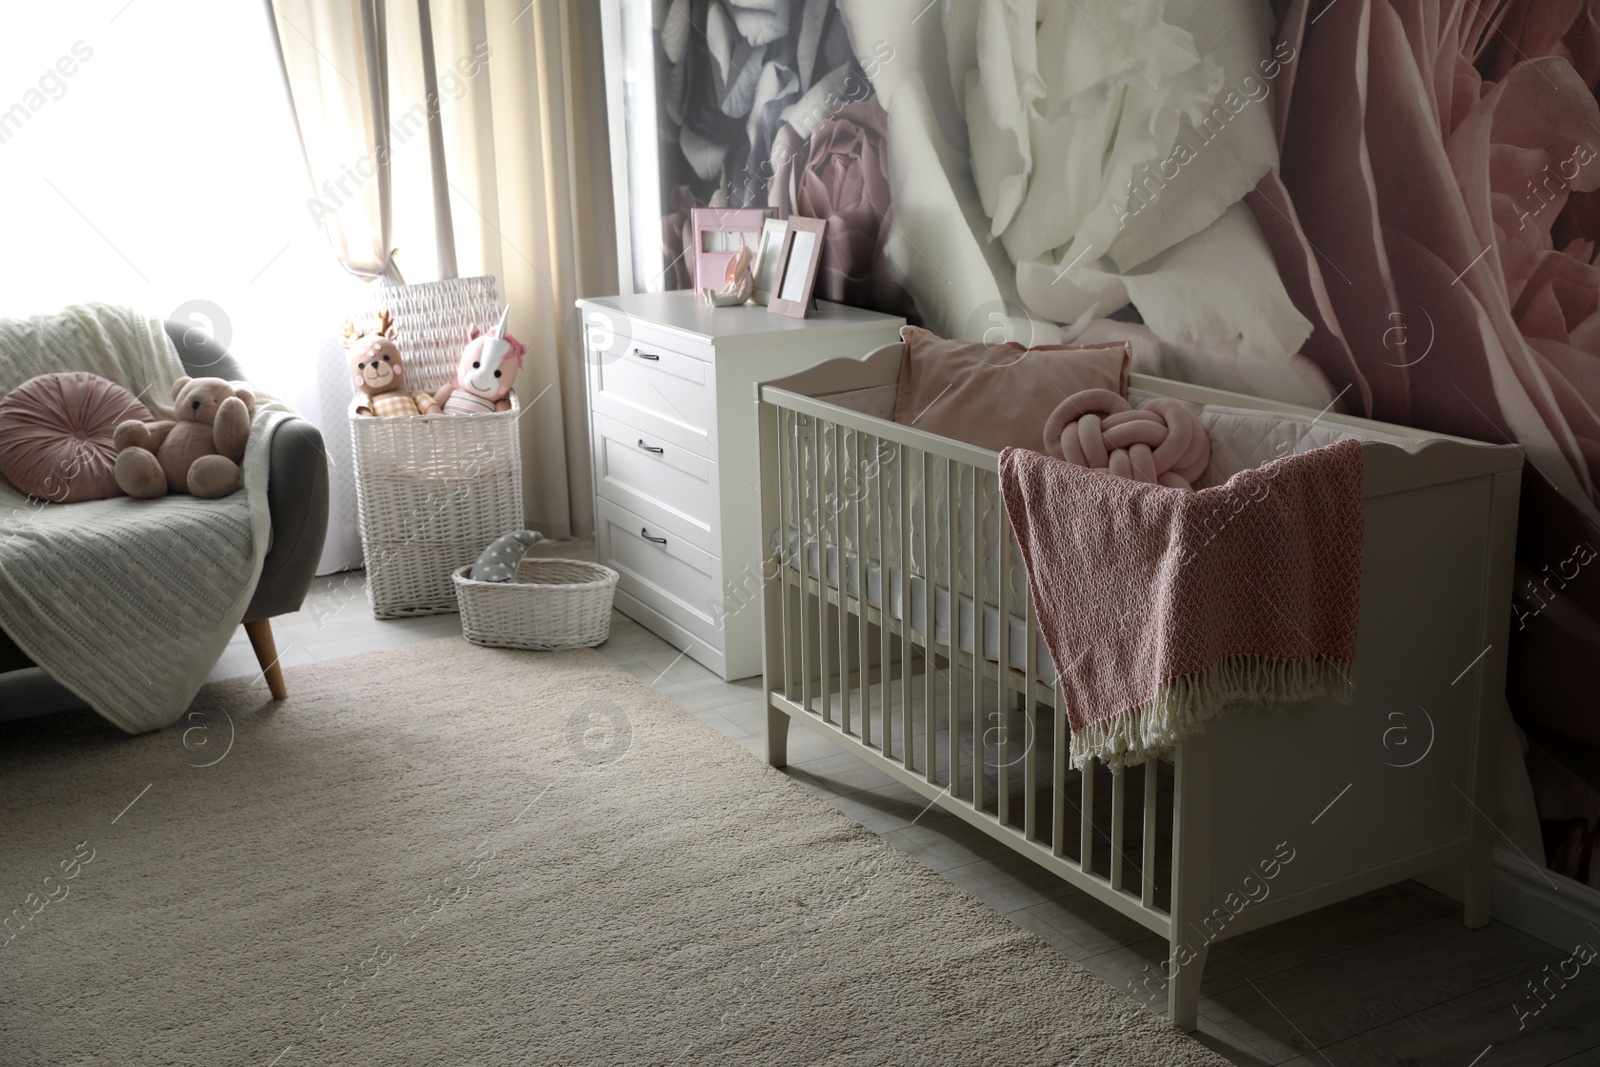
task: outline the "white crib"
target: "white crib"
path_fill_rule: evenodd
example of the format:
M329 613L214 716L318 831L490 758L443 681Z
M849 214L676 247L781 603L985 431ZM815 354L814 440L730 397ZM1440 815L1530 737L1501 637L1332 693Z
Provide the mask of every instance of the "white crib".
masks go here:
M1146 1001L1166 993L1169 1016L1185 1030L1196 1025L1201 974L1210 944L1448 864L1466 866L1465 923L1478 928L1489 919L1495 769L1505 712L1503 691L1521 455L1514 447L1487 445L1136 375L1129 393L1173 395L1234 426L1290 424L1304 448L1349 435L1364 440L1365 543L1353 706L1325 701L1225 716L1159 761L1117 772L1094 763L1081 773L1070 767L1068 734L998 489L998 454L889 421L903 348L896 343L857 359L838 359L758 389L763 530L772 535L762 581L769 763L785 766L790 721L803 722L976 827L1170 941L1170 959L1143 978ZM1271 457L1223 447L1202 484L1216 484L1235 466Z

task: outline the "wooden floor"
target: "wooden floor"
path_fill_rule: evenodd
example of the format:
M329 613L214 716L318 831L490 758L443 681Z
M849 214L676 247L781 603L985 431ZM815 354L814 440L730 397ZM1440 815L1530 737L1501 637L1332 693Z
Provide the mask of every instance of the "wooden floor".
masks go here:
M1562 985L1554 973L1568 954L1496 922L1477 932L1463 928L1459 906L1425 887L1407 882L1214 946L1204 976L1198 1039L1234 1063L1350 1066L1385 1064L1491 1067L1600 1064L1600 960ZM1154 1011L1165 1011L1164 997L1139 996L1139 978L1165 956L1165 942L950 816L928 808L920 797L802 726L791 729L789 774L795 781ZM762 759L765 723L758 678L729 685L626 617L616 615L611 638L599 651ZM460 633L456 615L379 623L371 617L359 573L318 580L302 612L274 621L282 661L289 667ZM215 679L258 672L242 630L216 667ZM546 555L583 555L586 546L540 545ZM0 705L17 696L16 681L9 694L0 689ZM1540 1000L1527 983L1543 978Z

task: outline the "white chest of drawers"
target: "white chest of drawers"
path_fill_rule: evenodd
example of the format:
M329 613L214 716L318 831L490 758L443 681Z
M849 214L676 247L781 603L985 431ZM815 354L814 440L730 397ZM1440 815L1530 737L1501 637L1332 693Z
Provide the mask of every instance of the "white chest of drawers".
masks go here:
M863 354L898 339L902 318L824 302L805 320L771 314L763 307L709 308L696 293L682 291L582 300L599 560L620 573L616 607L729 681L755 675L761 671L760 575L767 531L760 530L755 386L830 359Z

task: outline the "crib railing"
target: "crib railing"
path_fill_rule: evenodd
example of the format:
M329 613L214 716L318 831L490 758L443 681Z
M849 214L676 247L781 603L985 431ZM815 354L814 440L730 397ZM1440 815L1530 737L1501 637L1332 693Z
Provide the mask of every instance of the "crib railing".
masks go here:
M929 799L1160 934L1171 937L1174 768L1168 761L1115 770L1094 762L1077 771L1069 758L1069 732L1042 649L1031 597L1014 590L1008 576L1019 550L1000 496L996 454L773 386L760 388L762 529L775 536L764 572L765 680L769 710L769 762L784 766L788 724L794 719L850 748Z

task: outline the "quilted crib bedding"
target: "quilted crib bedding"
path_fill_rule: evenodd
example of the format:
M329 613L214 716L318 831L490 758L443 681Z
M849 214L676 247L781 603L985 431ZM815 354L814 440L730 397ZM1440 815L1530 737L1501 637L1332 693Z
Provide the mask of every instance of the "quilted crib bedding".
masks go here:
M788 565L796 567L803 542L808 575L823 573L828 586L856 596L858 560L868 604L886 610L918 632L925 632L931 588L934 641L951 646L952 594L950 537L955 535L955 646L972 655L980 637L983 658L998 663L1000 650L998 515L1003 506L998 478L994 473L957 470L953 531L945 460L931 456L925 479L920 451L906 447L904 472L888 426L883 441L841 430L837 444L832 434L798 451L804 483L819 488L819 498L785 500L786 529L772 531L768 547L775 551L786 541ZM1374 441L1415 452L1422 441L1318 420L1246 408L1190 404L1212 439L1211 461L1195 488L1219 486L1235 474L1293 452L1302 452L1343 440ZM1013 670L1026 670L1028 574L1014 542L1006 566L1008 659ZM818 398L877 418L892 410L894 389L887 386ZM982 628L974 623L974 521L989 531L982 559ZM1035 650L1036 677L1052 685L1056 671L1041 637ZM808 521L804 538L794 516L812 513L815 503L825 514L825 536L819 537ZM901 566L901 522L907 523L909 567ZM1136 404L1155 395L1134 389L1128 399ZM891 505L881 516L877 505L880 487ZM901 507L901 477L906 478L905 507ZM924 497L928 522L923 529Z
M937 645L951 645L951 591L947 585L931 585L923 575L912 573L909 583L902 583L899 567L892 564L885 569L878 559L847 549L844 555L843 587L849 596L860 596L859 585L865 585L868 605L885 611L884 592L888 591L887 610L891 618L908 623L915 632L926 632L929 589L933 592L933 633ZM1008 659L1014 670L1026 670L1026 640L1025 600L1008 597ZM805 570L808 577L822 574L828 587L841 589L838 547L830 542L826 549L826 568L823 572L821 546L814 536L805 541ZM998 596L992 593L984 597L982 624L983 657L997 663L1000 655L1000 613L996 603ZM957 646L971 655L978 630L974 624L974 599L968 592L957 595ZM1041 637L1036 644L1036 677L1045 684L1053 684L1054 672L1049 651ZM786 557L798 570L799 531L790 527ZM776 530L770 548L779 548ZM862 581L857 581L858 561Z

